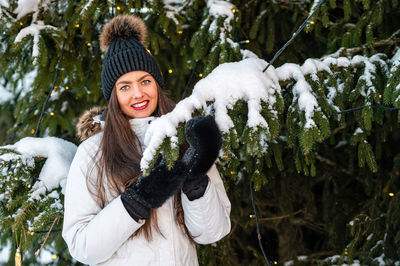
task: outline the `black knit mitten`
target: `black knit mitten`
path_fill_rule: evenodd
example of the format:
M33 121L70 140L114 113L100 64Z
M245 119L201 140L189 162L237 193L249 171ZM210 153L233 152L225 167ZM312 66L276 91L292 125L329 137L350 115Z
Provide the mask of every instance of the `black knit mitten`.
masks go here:
M164 202L178 191L182 186L187 176L184 174L185 168L184 164L180 161L176 161L174 167L168 171L165 161L159 157L155 165L146 176L142 176L121 194L121 199L128 212L135 220L148 217L150 209L157 208L161 206Z
M215 121L212 116L208 116L204 117L196 117L188 121L186 125L186 138L190 145L190 146L185 153L182 160L186 164L188 176L184 184L182 190L185 193L189 200L194 200L203 196L207 187L209 181L209 177L206 174L217 158L222 144L222 139L221 134Z
M222 137L217 125L213 117L209 115L205 117L196 117L188 121L186 125L186 138L190 146L185 153L182 160L186 165L188 169L189 179L204 175L211 167L217 158L222 144Z

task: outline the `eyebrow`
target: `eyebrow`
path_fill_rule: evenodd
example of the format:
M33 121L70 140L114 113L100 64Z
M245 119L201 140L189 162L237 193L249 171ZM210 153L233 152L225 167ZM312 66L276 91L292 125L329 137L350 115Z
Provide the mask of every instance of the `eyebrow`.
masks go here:
M118 82L116 85L116 86L124 84L130 84L133 82L129 81L123 81L125 80ZM148 76L152 76L150 74L146 74L144 75L137 80L137 82L141 81L142 80Z

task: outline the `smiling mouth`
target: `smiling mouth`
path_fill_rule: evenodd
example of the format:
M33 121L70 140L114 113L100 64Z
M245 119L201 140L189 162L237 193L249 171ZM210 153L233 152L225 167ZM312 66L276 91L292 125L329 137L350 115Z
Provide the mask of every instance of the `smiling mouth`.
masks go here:
M134 104L132 104L131 107L135 110L142 110L146 108L147 108L147 107L149 104L149 100L147 100Z

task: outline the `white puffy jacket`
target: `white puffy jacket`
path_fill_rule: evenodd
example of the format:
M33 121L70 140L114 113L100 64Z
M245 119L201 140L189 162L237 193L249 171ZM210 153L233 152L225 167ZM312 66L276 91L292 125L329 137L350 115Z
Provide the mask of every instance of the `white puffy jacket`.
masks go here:
M173 204L173 198L168 199L161 207L157 209L158 223L163 236L153 230L153 240L149 242L141 235L130 238L133 233L145 223L136 223L128 213L124 207L119 195L111 195L110 191L106 191L106 200L107 204L102 210L97 204L87 188L86 175L96 152L103 134L99 133L89 138L80 145L72 162L68 176L65 195L65 211L62 235L66 242L72 256L77 260L83 263L93 265L182 265L189 266L198 264L195 246L184 233L175 220ZM208 244L218 241L230 232L231 225L229 217L231 206L218 171L214 164L207 174L211 179L203 196L190 202L185 194L181 192L185 223L195 242L199 244ZM142 140L149 121L154 118L146 118L144 119L132 119L131 123L140 140ZM94 169L89 176L89 180L94 181L97 173Z

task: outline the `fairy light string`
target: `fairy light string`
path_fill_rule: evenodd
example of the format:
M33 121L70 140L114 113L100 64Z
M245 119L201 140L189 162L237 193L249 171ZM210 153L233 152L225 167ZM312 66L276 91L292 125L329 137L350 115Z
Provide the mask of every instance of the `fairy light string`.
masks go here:
M27 121L29 116L35 109L39 102L40 101L36 101L29 109L22 121L18 123L14 129L9 135L6 139L5 143L8 144L10 144L14 139L19 128Z
M292 36L274 56L262 72L266 71L301 32L307 25L311 23L310 19L326 0L320 0L317 6L314 10L306 19L298 29ZM64 52L64 50L66 39L65 39L62 45L60 56L55 69L56 70L54 78L48 94L43 105L39 120L34 135L36 138L39 134L40 126L42 122L46 107L53 91L61 69L60 66ZM251 179L250 180L250 190L252 205L255 214L249 218L255 218L258 242L264 258L268 266L272 265L271 264L267 257L262 244L262 238L260 230L258 213L257 212L254 199L253 186ZM381 105L364 106L348 109L333 113L330 116L353 112L361 110L366 107L370 107L387 111L395 111L400 110L400 107L388 107ZM16 125L16 127L10 135L7 141L12 141L15 137L16 132L26 121L39 102L35 102L31 107L22 121ZM90 78L91 70L99 51L98 46L94 55L90 63L87 77L83 84L80 88L74 90L70 90L71 93L76 93L85 88L87 89L86 85ZM193 80L197 69L198 62L195 62L195 64L188 81L183 92L182 99L185 98L189 87ZM45 233L49 234L59 232L62 230L60 229L48 230L31 232L34 233ZM239 42L240 44L249 43L249 40ZM252 159L252 169L254 172L254 162ZM388 194L393 198L393 192ZM87 46L93 46L92 44L88 43ZM54 226L54 221L52 226Z
M254 213L254 217L256 221L256 225L257 237L260 249L261 249L264 259L266 262L268 266L270 266L272 265L265 253L262 243L262 235L261 235L259 223L257 211L255 204L254 198L253 185L251 178L249 180L250 188L251 200ZM256 170L253 168L255 168L254 164L255 158L252 158L251 161L251 171L252 173Z
M194 78L198 64L198 61L196 61L193 69L191 73L191 75L185 87L184 92L181 99L184 99L185 98L189 87L192 82L192 81Z
M47 105L48 102L54 89L59 75L59 71L61 70L60 66L64 53L64 49L68 35L67 37L63 42L60 55L55 68L56 71L55 72L54 78L51 86L50 85L50 90L47 95L44 103L43 104L40 116L34 135L34 137L38 137L39 135L39 131Z
M306 19L301 25L298 29L292 36L274 56L273 58L268 64L262 72L265 72L269 67L269 66L273 64L274 62L280 55L292 42L300 33L304 28L305 26L309 25L311 20L309 19L315 14L313 13L317 12L322 5L326 0L320 0L317 6L316 7L310 14Z
M304 27L310 23L310 19L319 9L325 1L326 0L320 0L317 6L316 7L310 14L288 41L282 46L274 56L273 58L264 69L262 72L265 72L275 61L280 55L292 42L300 33L304 28ZM272 265L271 264L266 255L261 241L261 236L260 229L256 207L254 201L253 188L251 178L250 181L250 190L252 205L256 222L257 236L260 248L262 252L264 259L268 266ZM252 167L252 172L254 172L254 157L251 163Z
M366 105L362 106L354 108L344 110L333 113L329 116L332 116L337 115L345 113L353 112L361 110L364 108L369 107L371 107L375 109L379 109L387 111L395 111L400 110L400 107L388 107L381 105Z
M98 54L100 50L98 45L96 45L96 49L94 54L92 58L88 68L88 72L85 80L82 85L78 88L73 90L70 90L68 91L74 94L80 92L84 87L88 93L89 92L87 88L87 84L91 76L92 71L91 71ZM93 47L94 45L92 44L91 46Z

